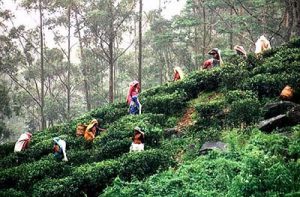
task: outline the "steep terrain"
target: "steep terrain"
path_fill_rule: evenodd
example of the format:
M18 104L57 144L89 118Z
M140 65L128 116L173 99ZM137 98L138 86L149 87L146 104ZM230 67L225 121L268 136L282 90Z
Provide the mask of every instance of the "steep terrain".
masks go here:
M13 143L2 145L0 149L0 196L161 196L295 196L300 195L300 125L280 129L267 134L257 129L257 124L263 118L263 105L278 100L278 96L283 87L288 84L295 88L300 86L300 40L295 40L285 45L271 50L257 58L250 54L247 61L235 56L230 58L225 66L207 71L199 71L189 74L185 80L166 84L148 90L139 95L143 108L143 114L138 116L127 115L127 107L125 103L118 103L98 108L67 124L57 126L35 133L29 150L19 153L13 153ZM101 119L107 131L96 138L92 145L82 139L75 136L76 124L87 123L94 118ZM52 139L55 135L67 141L69 162L57 162L52 155ZM145 151L138 153L128 153L134 126L138 126L145 130ZM198 153L204 142L218 140L228 143L228 147L226 152L215 151L203 156ZM171 135L163 131L167 128L177 127L182 131Z

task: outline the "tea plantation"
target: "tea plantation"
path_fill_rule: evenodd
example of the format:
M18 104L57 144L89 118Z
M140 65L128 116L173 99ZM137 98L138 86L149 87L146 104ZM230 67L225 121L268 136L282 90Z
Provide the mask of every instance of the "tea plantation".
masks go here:
M128 115L126 103L117 103L101 107L83 115L67 124L57 126L33 133L32 141L28 150L18 153L13 153L14 143L3 144L0 148L0 196L73 196L229 196L300 196L300 125L284 127L266 134L258 129L258 124L263 118L263 106L269 103L279 101L278 97L281 91L287 84L295 88L300 86L300 38L287 44L269 51L257 58L254 54L250 54L247 60L234 56L229 59L224 66L207 71L199 71L191 73L182 81L168 83L145 91L139 96L143 107L143 114L138 116ZM77 123L87 123L94 118L101 119L107 131L96 138L93 143L88 143L75 135ZM145 151L137 153L128 153L134 126L140 126L145 132ZM68 162L56 161L52 155L52 139L56 135L67 142L67 150ZM205 155L200 155L199 151L203 143L209 141L221 141L229 145L226 151L212 151ZM179 132L166 133L165 129L176 127L189 107L195 110L190 116L192 120L191 124L182 126Z

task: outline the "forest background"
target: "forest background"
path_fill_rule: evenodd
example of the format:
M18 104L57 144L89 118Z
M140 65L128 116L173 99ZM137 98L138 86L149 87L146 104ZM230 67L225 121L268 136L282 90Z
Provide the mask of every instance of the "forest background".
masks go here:
M142 10L146 0L21 0L13 2L30 13L35 13L39 22L37 26L28 25L29 18L22 18L23 24L15 17L15 13L1 6L0 11L0 143L16 138L23 131L35 131L67 121L97 107L113 102L125 102L129 82L136 79L140 79L143 90L172 80L173 66L181 66L185 73L200 69L203 61L208 58L207 52L212 48L216 47L222 50L222 56L224 60L234 53L233 48L235 44L242 45L248 51L254 51L255 42L259 36L264 35L270 40L272 46L277 46L290 40L295 36L300 36L300 4L295 0L181 0L183 7L177 15L166 17L163 12L175 1L159 0L157 9L151 10ZM5 3L0 0L1 5Z

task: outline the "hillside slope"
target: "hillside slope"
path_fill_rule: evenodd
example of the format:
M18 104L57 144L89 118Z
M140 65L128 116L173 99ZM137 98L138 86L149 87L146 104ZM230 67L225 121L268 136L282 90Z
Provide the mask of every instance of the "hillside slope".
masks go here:
M206 71L192 72L185 80L167 84L147 90L140 95L144 114L137 116L127 115L127 107L125 103L112 104L96 109L69 123L34 133L30 149L20 153L13 153L13 143L2 145L0 149L0 196L131 196L135 195L146 196L279 196L287 195L296 196L300 191L300 159L300 125L284 128L269 134L263 133L256 128L263 115L263 106L276 100L283 87L288 84L296 88L300 81L300 41L299 39L267 52L259 59L251 54L246 61L234 55L224 67ZM96 138L93 144L86 143L83 139L75 136L76 124L87 123L94 118L101 119L107 131ZM52 155L52 139L56 135L67 141L69 162L57 162ZM128 153L131 142L132 130L137 125L145 130L145 151L138 153ZM199 150L203 143L212 140L221 140L229 145L227 152L212 152L205 156L199 156ZM163 130L177 126L187 109L192 109L188 117L193 119L193 124L182 126L180 132L171 134Z

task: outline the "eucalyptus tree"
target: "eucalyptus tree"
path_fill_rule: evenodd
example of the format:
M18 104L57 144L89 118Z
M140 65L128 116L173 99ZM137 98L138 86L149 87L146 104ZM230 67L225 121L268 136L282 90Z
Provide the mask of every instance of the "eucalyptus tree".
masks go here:
M32 0L22 0L22 1L21 5L27 9L30 10L38 10L39 12L39 30L40 44L39 42L40 50L40 91L39 95L40 99L41 122L41 127L43 130L46 126L46 123L44 115L44 107L45 103L44 98L45 97L44 84L45 79L44 78L44 36L43 29L44 25L43 22L43 14L44 8L52 1Z
M74 32L72 32L72 15L73 11L76 7L77 1L71 0L66 1L64 0L55 0L48 5L47 10L50 16L46 19L45 24L48 28L54 35L54 39L56 44L60 49L64 55L67 60L66 71L67 69L67 75L66 80L63 84L67 94L66 93L67 107L66 105L67 111L67 119L71 119L71 91L72 87L71 80L71 65L72 67L71 60L71 37ZM67 47L63 46L65 39L67 43ZM64 32L67 32L65 36Z
M86 3L86 14L85 26L87 31L85 37L85 39L91 47L94 52L98 58L102 58L108 63L109 67L109 102L113 102L114 98L114 74L115 64L119 57L123 55L128 49L132 45L133 41L126 47L122 50L117 50L116 41L118 37L122 37L122 33L128 30L129 22L134 14L134 10L136 2L136 0L123 0L119 1L113 0L93 0Z

